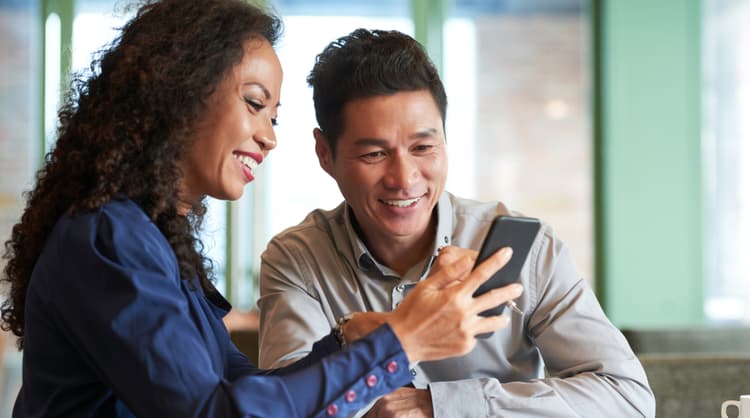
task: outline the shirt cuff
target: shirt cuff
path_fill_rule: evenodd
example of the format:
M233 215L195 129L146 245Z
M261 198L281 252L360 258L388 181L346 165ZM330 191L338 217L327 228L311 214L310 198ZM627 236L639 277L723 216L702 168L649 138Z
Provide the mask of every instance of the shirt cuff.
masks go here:
M470 418L487 416L485 401L485 397L480 382L476 379L469 379L465 380L446 382L433 382L428 385L431 395L434 418L452 418L465 417Z

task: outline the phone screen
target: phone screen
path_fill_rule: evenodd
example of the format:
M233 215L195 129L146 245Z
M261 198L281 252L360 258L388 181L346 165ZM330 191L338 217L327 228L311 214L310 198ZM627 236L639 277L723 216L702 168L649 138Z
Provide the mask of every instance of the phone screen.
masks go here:
M509 246L514 250L509 262L499 270L475 291L474 297L481 295L492 289L499 288L518 281L522 268L541 225L539 220L534 218L516 217L501 215L494 219L481 247L475 266L479 264L500 249ZM501 315L505 307L505 303L495 308L479 313L483 316Z

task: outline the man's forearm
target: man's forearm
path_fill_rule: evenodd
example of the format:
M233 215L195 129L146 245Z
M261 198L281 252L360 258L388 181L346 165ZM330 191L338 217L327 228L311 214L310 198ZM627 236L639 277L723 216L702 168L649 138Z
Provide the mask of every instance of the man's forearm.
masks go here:
M523 382L512 382L500 383L497 379L491 378L470 379L451 382L436 382L429 385L431 391L435 418L456 417L492 417L499 416L511 418L554 417L590 417L594 416L619 417L653 417L655 413L654 397L649 388L638 381L628 378L619 378L587 372L567 378L549 378Z

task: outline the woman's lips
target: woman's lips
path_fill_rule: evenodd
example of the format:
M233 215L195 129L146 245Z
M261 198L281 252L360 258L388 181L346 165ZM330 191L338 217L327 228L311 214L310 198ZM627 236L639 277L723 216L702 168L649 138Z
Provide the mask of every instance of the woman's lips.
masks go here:
M262 161L263 158L262 154L252 153L239 151L235 151L232 155L239 163L241 167L242 171L248 182L254 180L254 172Z

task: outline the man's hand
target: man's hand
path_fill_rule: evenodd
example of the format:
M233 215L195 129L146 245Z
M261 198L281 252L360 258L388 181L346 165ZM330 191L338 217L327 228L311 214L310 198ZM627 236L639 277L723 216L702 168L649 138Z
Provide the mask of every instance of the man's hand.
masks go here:
M391 418L395 417L408 418L433 418L433 414L431 396L429 390L424 389L404 388L400 388L395 391L379 399L363 418Z
M504 315L484 317L478 314L484 311L516 298L522 294L523 288L517 283L489 291L480 296L473 297L475 290L494 273L505 265L512 255L511 247L506 247L489 257L473 270L474 258L470 256L459 256L455 262L449 263L430 273L428 277L416 284L408 295L385 320L390 324L410 362L437 360L466 354L476 346L476 335L495 331L508 325L510 316Z
M439 249L439 253L432 266L429 274L437 274L440 270L449 266L457 261L462 257L470 258L472 264L475 262L479 251L453 246L446 246ZM461 279L459 279L446 285L448 287L460 283Z

